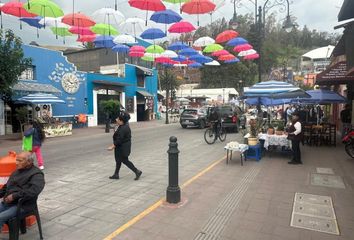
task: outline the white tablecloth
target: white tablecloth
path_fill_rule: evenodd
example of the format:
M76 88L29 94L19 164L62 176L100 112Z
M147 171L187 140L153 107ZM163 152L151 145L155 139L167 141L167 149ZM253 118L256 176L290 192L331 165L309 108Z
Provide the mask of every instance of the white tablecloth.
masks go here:
M237 142L230 142L223 148L226 150L237 151L243 153L249 149L247 148L249 148L247 144L240 144Z
M269 146L279 146L290 147L290 142L287 138L287 135L277 135L259 134L259 139L261 139L265 140L264 144L264 148L268 149Z

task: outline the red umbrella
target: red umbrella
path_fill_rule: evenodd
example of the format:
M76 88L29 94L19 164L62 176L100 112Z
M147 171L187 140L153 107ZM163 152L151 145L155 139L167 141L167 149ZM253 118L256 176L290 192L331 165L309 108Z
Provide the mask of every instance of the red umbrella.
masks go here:
M156 63L168 63L171 59L167 57L156 57L155 60Z
M181 21L176 23L175 23L170 26L168 30L171 33L188 33L193 31L197 29L190 23L186 21Z
M88 27L92 26L96 24L91 18L83 14L79 13L70 13L72 14L67 14L62 18L62 22L71 26L84 27Z
M216 39L216 43L221 43L226 42L232 39L237 37L239 34L239 33L233 30L227 30L217 35Z
M250 60L257 59L260 57L258 53L254 53L256 54L247 55L243 58L246 60Z
M246 51L254 48L253 47L253 46L249 44L241 44L243 45L239 45L235 46L233 50L236 52Z
M212 56L216 56L217 57L222 55L226 55L231 54L226 50L223 49L221 50L216 51L211 54Z
M34 17L38 15L30 13L23 8L23 4L25 3L19 2L7 2L9 3L5 3L1 8L1 11L7 14L21 18L24 17ZM20 20L20 29L22 29L22 23Z
M196 61L188 60L184 60L186 61L182 61L181 64L191 64L195 62Z
M198 18L197 26L198 25L199 27L199 14L202 14L209 13L215 10L216 5L212 2L209 0L192 0L183 4L181 8L181 11L186 13L189 14L197 14Z
M129 56L132 57L143 57L144 56L144 52L138 51L140 52L133 51L129 51Z
M69 31L72 33L80 35L94 35L96 34L89 29L90 28L84 27L73 26L69 28Z
M226 55L222 55L218 57L218 60L224 61L231 60L236 58L234 55L230 54Z
M77 41L82 42L92 42L96 39L96 35L81 35L77 40Z
M130 6L143 10L146 10L146 17L145 26L147 26L148 11L161 11L166 10L166 8L164 4L163 4L161 0L129 0L128 2Z
M135 52L143 52L144 54L145 50L145 47L138 45L134 45L136 46L132 46L130 49L130 51Z

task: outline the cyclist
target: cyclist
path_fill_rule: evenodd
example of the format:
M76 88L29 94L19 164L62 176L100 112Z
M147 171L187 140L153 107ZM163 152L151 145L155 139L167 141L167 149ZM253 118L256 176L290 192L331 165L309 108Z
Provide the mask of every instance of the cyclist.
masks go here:
M209 115L209 120L213 125L213 129L216 135L217 135L218 131L218 127L221 126L221 115L218 107L213 107L210 114Z

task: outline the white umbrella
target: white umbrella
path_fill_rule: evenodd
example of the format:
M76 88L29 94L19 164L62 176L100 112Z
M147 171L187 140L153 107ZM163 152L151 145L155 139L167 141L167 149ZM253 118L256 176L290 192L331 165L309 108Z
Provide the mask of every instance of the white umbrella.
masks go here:
M198 47L203 47L210 44L214 44L215 42L216 41L212 38L207 36L206 37L202 37L197 39L193 44L193 46Z
M134 34L134 37L136 37L136 33L138 33L143 32L144 28L145 22L143 19L135 17L131 18L127 18L124 22L123 21L120 25L121 28L123 33L130 33Z
M159 56L163 57L172 58L178 57L178 54L175 52L171 50L166 50Z
M97 10L93 13L92 17L96 22L101 23L110 24L114 24L118 25L124 21L125 20L125 16L119 11L112 8L102 8L98 10Z
M121 34L123 35L119 35L113 39L113 42L119 44L135 44L136 42L135 38L133 36L126 34Z
M43 18L39 21L39 25L40 24L51 27L69 27L69 26L61 21L62 17L55 18L51 17L46 17L44 18Z
M205 63L205 65L214 66L220 66L220 63L218 61L214 60L211 62Z
M255 51L257 50L251 49L250 50L242 51L238 54L238 56L243 57L249 55L258 53Z
M172 66L177 67L186 67L189 65L185 64L175 64Z

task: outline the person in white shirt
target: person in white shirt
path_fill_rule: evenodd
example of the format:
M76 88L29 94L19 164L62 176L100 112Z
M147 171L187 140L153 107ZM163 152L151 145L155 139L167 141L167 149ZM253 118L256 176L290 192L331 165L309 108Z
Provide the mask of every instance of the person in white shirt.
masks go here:
M299 120L299 114L298 112L294 112L292 115L292 120L291 124L289 128L288 139L290 139L292 143L293 158L292 159L290 162L287 163L291 164L302 164L301 157L300 147L300 143L302 139L303 134L302 133L302 128L301 124Z

